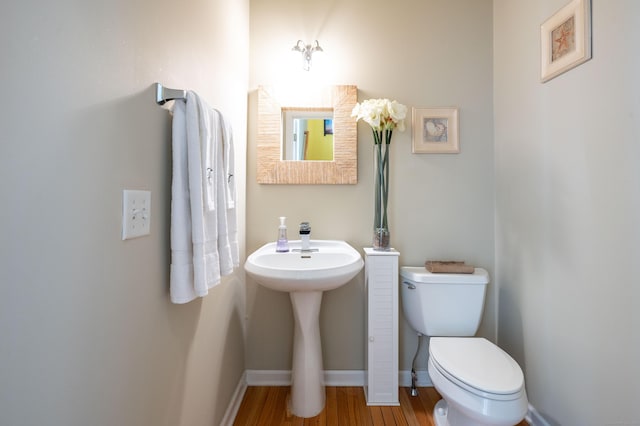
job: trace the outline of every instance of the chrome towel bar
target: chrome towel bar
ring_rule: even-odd
[[[163,86],[159,83],[155,83],[156,89],[156,100],[157,104],[162,105],[171,100],[184,99],[186,98],[186,90],[173,89],[167,88]]]

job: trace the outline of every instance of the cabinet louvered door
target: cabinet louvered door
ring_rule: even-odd
[[[386,252],[380,252],[365,247],[365,281],[367,297],[367,352],[366,373],[367,379],[365,390],[368,405],[399,405],[398,390],[398,309],[398,263],[399,253],[394,250]]]

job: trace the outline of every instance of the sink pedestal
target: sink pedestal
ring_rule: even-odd
[[[290,410],[294,415],[305,418],[317,416],[324,408],[326,396],[325,392],[320,331],[319,324],[319,315],[323,291],[312,291],[296,292],[290,292],[295,324],[294,329],[292,373],[291,402]]]

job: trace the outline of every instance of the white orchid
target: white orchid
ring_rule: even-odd
[[[401,104],[394,100],[387,104],[387,110],[389,114],[390,120],[399,131],[405,131],[405,120],[407,111],[407,107],[405,105]]]
[[[356,121],[361,119],[371,126],[374,131],[389,130],[393,130],[397,128],[400,131],[405,131],[406,106],[395,101],[391,101],[386,99],[370,99],[357,104],[353,109],[352,113],[352,117],[356,117]]]

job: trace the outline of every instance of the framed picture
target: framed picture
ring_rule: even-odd
[[[591,0],[573,0],[544,22],[541,26],[541,79],[543,83],[591,59]]]
[[[458,120],[458,108],[412,108],[412,153],[459,153]]]

